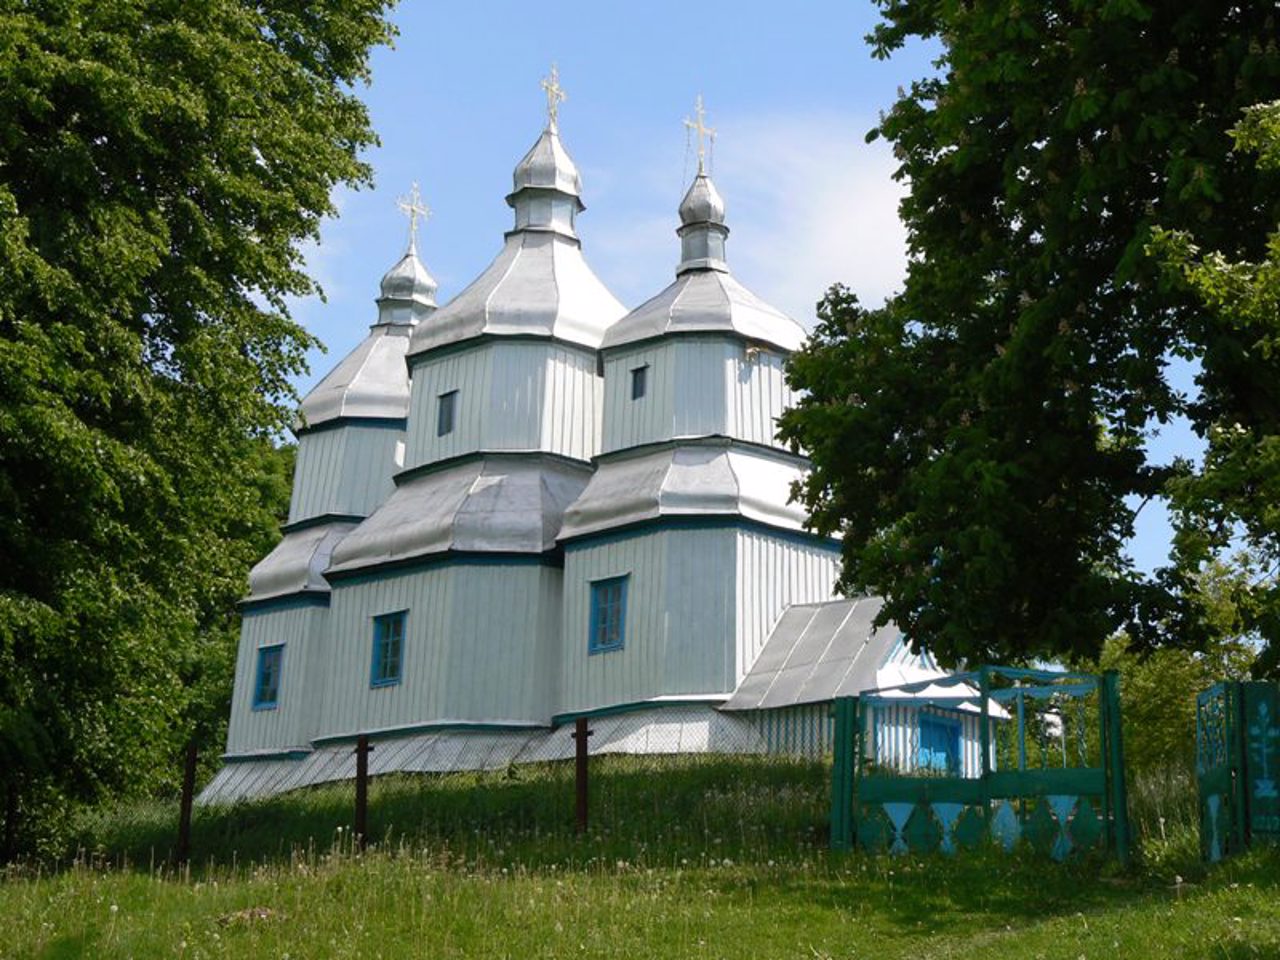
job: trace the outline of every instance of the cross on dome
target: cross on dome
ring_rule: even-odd
[[[416,255],[416,241],[419,216],[425,221],[430,216],[431,212],[422,199],[419,189],[419,184],[414,180],[409,195],[397,199],[397,208],[409,218],[409,242],[408,251]]]
[[[702,97],[700,93],[696,98],[695,105],[695,119],[685,118],[684,124],[689,130],[696,131],[698,139],[698,171],[700,175],[705,173],[706,140],[710,140],[713,145],[716,134],[715,129],[705,126],[705,112]]]
[[[542,79],[540,85],[546,94],[547,100],[548,128],[553,131],[557,130],[559,104],[567,99],[567,95],[559,84],[558,79],[558,66],[553,62],[550,68],[550,73],[548,77]]]

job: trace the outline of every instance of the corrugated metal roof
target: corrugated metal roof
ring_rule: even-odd
[[[884,603],[880,598],[860,598],[790,606],[775,626],[756,661],[723,709],[732,711],[777,708],[825,701],[842,696],[851,696],[877,685],[877,673],[901,634],[893,624],[873,630],[872,623]]]

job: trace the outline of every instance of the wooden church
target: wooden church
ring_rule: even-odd
[[[775,439],[776,419],[792,400],[783,365],[806,337],[802,326],[751,293],[729,270],[724,202],[702,163],[678,210],[679,259],[672,284],[630,312],[613,296],[588,265],[574,224],[584,209],[581,178],[558,133],[554,77],[546,127],[515,169],[508,201],[515,218],[493,263],[444,306],[413,242],[384,278],[370,334],[303,400],[297,429],[298,455],[289,516],[279,545],[253,569],[246,599],[224,767],[202,794],[205,802],[233,800],[353,775],[352,742],[362,733],[378,739],[371,772],[482,769],[570,756],[574,747],[565,726],[584,714],[593,718],[592,752],[821,752],[830,746],[832,697],[937,674],[930,663],[908,654],[894,628],[871,629],[878,600],[833,599],[839,543],[810,534],[789,492],[808,464]]]

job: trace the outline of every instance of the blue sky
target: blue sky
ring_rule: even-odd
[[[676,208],[697,162],[682,122],[701,93],[716,136],[712,171],[728,206],[729,259],[738,279],[809,327],[825,287],[842,281],[872,306],[899,287],[905,270],[905,235],[895,213],[903,188],[892,180],[894,161],[883,143],[867,145],[864,136],[901,87],[930,70],[931,48],[916,45],[883,62],[873,60],[863,39],[877,20],[870,0],[802,0],[792,3],[705,0],[697,5],[654,0],[639,6],[597,2],[440,4],[406,0],[393,17],[401,32],[394,48],[374,53],[372,86],[362,91],[382,144],[367,155],[375,170],[375,188],[335,196],[340,215],[323,225],[321,244],[307,248],[308,267],[328,296],[293,303],[294,316],[329,347],[311,356],[311,374],[297,381],[303,393],[363,337],[374,318],[379,277],[404,251],[408,227],[395,202],[416,180],[433,215],[418,236],[420,255],[440,285],[440,303],[459,292],[497,253],[512,216],[503,199],[511,187],[511,170],[543,129],[546,101],[538,83],[554,60],[568,96],[559,113],[562,138],[583,174],[586,211],[578,221],[586,257],[606,284],[628,306],[636,306],[670,282],[678,255]],[[1148,506],[1142,514],[1134,556],[1144,568],[1158,562],[1167,546],[1167,524],[1159,507]],[[1161,449],[1185,449],[1185,431],[1173,431],[1159,442]]]

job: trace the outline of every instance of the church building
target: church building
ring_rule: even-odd
[[[792,400],[783,363],[806,339],[803,327],[750,292],[729,269],[726,206],[704,165],[699,102],[699,167],[678,209],[678,256],[673,283],[630,312],[605,286],[585,258],[575,223],[585,209],[580,174],[559,136],[553,73],[546,128],[516,167],[508,197],[514,221],[492,263],[444,306],[414,244],[383,278],[370,334],[313,389],[301,405],[293,496],[281,543],[250,573],[224,767],[202,795],[206,802],[265,794],[352,775],[352,742],[361,734],[378,739],[371,772],[476,769],[571,756],[571,721],[592,717],[592,752],[820,752],[829,745],[831,697],[934,674],[930,664],[908,654],[893,627],[872,630],[875,599],[833,599],[839,542],[811,534],[789,492],[808,464],[776,440],[776,419]]]

